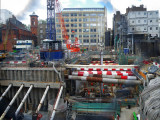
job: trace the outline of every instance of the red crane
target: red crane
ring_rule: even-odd
[[[57,17],[59,21],[59,23],[61,27],[62,32],[62,36],[65,41],[66,46],[68,50],[71,50],[71,52],[79,52],[80,50],[79,46],[78,39],[79,38],[75,37],[75,41],[73,45],[71,44],[71,40],[69,40],[69,36],[66,29],[63,16],[62,17],[61,5],[59,1],[57,0],[56,1],[55,6],[56,4]],[[73,31],[72,31],[73,33],[75,32]]]

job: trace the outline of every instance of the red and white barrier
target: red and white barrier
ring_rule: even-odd
[[[90,76],[88,75],[93,74],[106,75],[114,75],[127,76],[134,76],[134,74],[130,71],[126,71],[128,72],[124,71],[120,72],[121,71],[80,71],[76,72],[72,72],[72,75],[79,76]]]
[[[131,71],[131,68],[77,68],[78,71]]]
[[[114,61],[103,61],[103,63],[114,63]],[[91,63],[100,63],[100,61],[91,61]]]
[[[9,61],[4,63],[8,64],[24,64],[28,62],[25,61]]]
[[[158,66],[156,67],[160,68],[160,64],[156,63],[158,62],[153,62],[153,65]]]

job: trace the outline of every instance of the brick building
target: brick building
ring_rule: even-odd
[[[0,50],[4,50],[11,51],[13,50],[13,47],[16,42],[15,40],[33,40],[34,42],[35,47],[37,43],[37,38],[36,34],[32,34],[36,32],[32,32],[27,29],[26,28],[24,24],[23,24],[14,17],[13,18],[9,18],[6,24],[2,26],[1,32],[2,34],[2,41],[0,43]]]

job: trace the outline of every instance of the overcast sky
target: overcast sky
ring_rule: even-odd
[[[147,7],[147,10],[158,10],[160,9],[159,0],[59,0],[64,8],[79,8],[83,7],[83,8],[87,7],[91,8],[92,7],[106,7],[108,11],[107,15],[108,23],[108,28],[112,27],[112,22],[113,14],[118,10],[122,13],[124,14],[126,10],[127,7],[131,7],[133,5],[140,6],[138,5],[144,4],[144,7]],[[30,24],[30,19],[29,15],[32,14],[33,10],[39,17],[39,19],[46,19],[47,17],[47,13],[46,6],[47,0],[1,0],[1,8],[3,9],[7,9],[13,13],[17,18],[25,24]]]

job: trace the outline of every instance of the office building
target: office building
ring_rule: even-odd
[[[79,40],[80,46],[81,48],[96,49],[101,41],[102,38],[105,45],[105,32],[107,29],[107,13],[106,8],[64,8],[62,12],[64,19],[66,29],[70,39],[73,41],[74,41],[74,37],[77,36]],[[56,36],[57,40],[63,40],[61,28],[57,17],[56,20]]]

